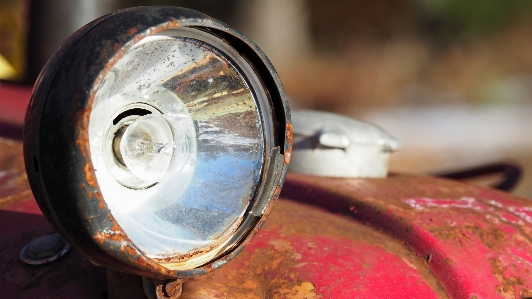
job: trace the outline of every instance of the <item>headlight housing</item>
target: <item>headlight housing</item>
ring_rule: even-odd
[[[290,157],[291,130],[289,110],[279,78],[263,53],[247,38],[222,23],[195,11],[172,7],[143,7],[123,10],[100,18],[80,29],[63,44],[49,61],[38,78],[26,117],[24,136],[24,157],[30,184],[43,213],[65,239],[96,262],[111,268],[150,277],[187,277],[204,273],[221,265],[235,256],[256,232],[270,211],[282,185]]]

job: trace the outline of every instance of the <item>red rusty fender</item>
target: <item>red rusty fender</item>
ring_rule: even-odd
[[[532,267],[530,236],[532,205],[528,201],[505,193],[448,180],[424,177],[394,176],[383,179],[354,179],[326,178],[289,174],[280,199],[265,225],[239,256],[216,271],[184,283],[181,298],[203,298],[210,295],[220,298],[525,298],[531,295],[532,281],[528,274]],[[26,200],[0,211],[1,264],[4,280],[0,281],[0,289],[7,290],[8,298],[29,298],[36,294],[74,296],[90,290],[87,294],[106,293],[105,270],[92,265],[77,252],[67,254],[63,259],[48,265],[34,267],[23,265],[18,261],[18,252],[26,242],[51,231],[32,200]]]
[[[432,275],[424,259],[412,252],[402,243],[378,231],[353,220],[348,216],[329,213],[322,208],[280,198],[265,225],[241,254],[230,263],[211,274],[191,279],[184,284],[181,297],[186,299],[211,297],[216,298],[447,298],[436,276]]]
[[[257,298],[274,297],[281,298],[304,294],[318,298],[322,296],[342,298],[384,296],[388,297],[417,296],[421,298],[450,298],[493,297],[529,297],[531,282],[526,276],[531,267],[530,246],[530,222],[532,218],[532,208],[527,201],[498,191],[441,179],[399,176],[392,176],[386,179],[346,179],[322,178],[290,174],[280,201],[260,233],[234,261],[214,272],[188,282],[184,285],[183,298],[193,298],[207,293],[220,294],[228,298],[238,298],[238,294],[255,294]],[[27,200],[27,183],[19,183],[19,188],[0,198],[0,202],[8,198],[18,198],[21,202],[2,209],[1,227],[2,249],[1,259],[5,285],[2,289],[11,290],[13,297],[20,297],[18,292],[34,284],[46,288],[26,294],[42,294],[50,291],[50,285],[62,284],[57,290],[82,290],[80,283],[69,271],[72,267],[83,273],[103,273],[77,253],[67,255],[65,263],[60,261],[44,266],[48,275],[43,275],[42,268],[23,265],[17,259],[19,250],[32,239],[51,232],[32,200]],[[2,173],[18,168],[11,161],[20,161],[20,143],[3,141],[1,146],[12,149],[2,151]],[[105,281],[104,278],[93,277],[94,281]],[[84,265],[82,271],[72,265]],[[107,291],[100,285],[101,292]]]
[[[324,208],[330,213],[347,215],[402,242],[419,257],[425,259],[431,272],[439,281],[450,298],[532,298],[532,278],[529,274],[532,269],[532,202],[512,195],[487,188],[483,188],[455,181],[425,177],[414,177],[393,175],[385,179],[356,179],[324,178],[296,175],[291,175],[287,181],[282,196]]]
[[[281,199],[260,232],[235,259],[212,273],[187,281],[183,286],[183,292],[180,298],[203,298],[210,296],[221,298],[371,298],[378,296],[401,299],[405,295],[415,298],[446,298],[437,279],[430,272],[423,258],[418,257],[402,243],[380,232],[353,220],[348,216],[329,213],[320,208],[288,200]],[[105,290],[103,268],[92,265],[76,251],[68,254],[62,259],[47,265],[31,267],[20,263],[17,258],[18,252],[25,243],[41,235],[51,232],[43,217],[37,217],[38,210],[34,201],[28,200],[1,212],[9,216],[0,219],[19,220],[10,227],[12,233],[0,231],[2,238],[8,233],[12,245],[2,249],[0,261],[3,269],[15,269],[3,273],[8,279],[0,284],[1,290],[7,290],[8,298],[33,298],[36,294],[71,297],[88,288],[92,291],[79,298],[95,298],[95,294],[113,292],[117,290]],[[34,220],[25,223],[26,218]],[[17,214],[11,209],[19,209]],[[0,220],[2,227],[6,224]]]

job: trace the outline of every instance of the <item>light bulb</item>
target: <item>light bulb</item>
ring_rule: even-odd
[[[134,175],[143,180],[149,182],[158,182],[166,175],[171,166],[174,155],[175,146],[174,135],[170,126],[166,120],[160,115],[149,114],[141,117],[127,127],[120,142],[120,151],[125,165]]]

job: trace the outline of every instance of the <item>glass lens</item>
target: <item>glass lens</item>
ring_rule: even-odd
[[[175,31],[147,37],[129,49],[105,76],[96,93],[89,124],[89,138],[92,161],[103,197],[114,217],[129,237],[148,256],[175,263],[189,259],[197,252],[223,244],[238,226],[260,180],[264,156],[264,136],[260,111],[253,92],[242,73],[229,58],[214,46],[190,34],[184,38],[182,31]]]

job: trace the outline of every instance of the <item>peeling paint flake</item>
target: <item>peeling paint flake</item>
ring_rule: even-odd
[[[493,208],[489,206],[482,203],[476,202],[475,198],[469,197],[462,197],[457,199],[447,198],[431,198],[421,197],[419,198],[413,198],[403,199],[403,202],[409,205],[414,208],[418,209],[422,209],[428,207],[450,208],[452,207],[459,208],[472,209],[482,211],[493,211]]]

